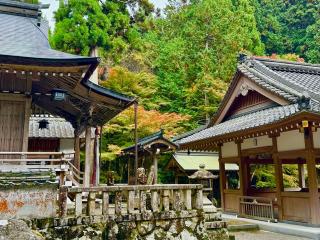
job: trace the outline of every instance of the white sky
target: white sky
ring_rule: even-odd
[[[53,11],[54,12],[59,6],[59,0],[41,0],[41,3],[46,4],[50,4],[50,8],[46,10],[43,10],[43,13],[47,20],[49,20],[50,26],[52,29],[54,25]],[[163,8],[166,6],[167,2],[167,0],[151,0],[149,1],[153,2],[156,8]]]

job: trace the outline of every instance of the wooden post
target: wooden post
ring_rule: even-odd
[[[240,187],[240,191],[242,196],[247,196],[247,187],[248,189],[247,176],[248,166],[245,161],[241,154],[241,142],[243,141],[237,141],[238,154],[239,160],[239,171]]]
[[[135,181],[135,185],[137,185],[137,177],[138,161],[138,135],[137,131],[138,111],[138,104],[136,101],[134,104],[134,122],[135,128],[134,132],[135,144],[135,161],[134,165]]]
[[[306,158],[308,173],[309,195],[310,202],[311,218],[311,224],[318,225],[320,224],[320,205],[318,187],[317,175],[316,164],[316,160],[314,150],[313,139],[313,135],[311,127],[309,126],[310,127],[304,129],[305,133]]]
[[[93,161],[94,159],[93,165],[92,178],[92,182],[94,186],[95,186],[99,185],[100,173],[100,163],[99,159],[100,155],[99,153],[100,149],[99,146],[99,139],[100,131],[98,127],[96,127],[95,130],[94,147],[94,156]]]
[[[299,181],[299,185],[301,188],[305,188],[306,187],[305,180],[305,173],[304,164],[298,164]]]
[[[84,184],[83,182],[84,187],[90,187],[90,181],[92,161],[92,150],[91,131],[91,127],[89,126],[86,127],[85,138],[85,165],[84,180]]]
[[[274,164],[275,170],[276,192],[277,203],[278,207],[278,216],[279,220],[282,220],[283,218],[283,214],[282,201],[281,194],[283,190],[283,179],[282,164],[280,158],[279,160],[277,141],[277,136],[272,136],[272,140],[273,146],[272,156]]]
[[[74,152],[75,150],[74,157],[74,166],[80,171],[81,171],[80,168],[80,135],[76,129],[75,128],[74,134],[75,138],[74,139]]]
[[[224,196],[224,192],[226,185],[226,178],[225,169],[225,165],[222,161],[222,154],[221,145],[219,145],[219,173],[220,183],[221,201],[221,207],[224,211],[225,209]]]
[[[156,151],[153,155],[153,159],[154,173],[154,184],[157,184],[158,174],[158,161],[157,154]]]

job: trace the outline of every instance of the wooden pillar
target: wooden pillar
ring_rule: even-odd
[[[153,155],[153,159],[154,173],[154,184],[157,184],[158,174],[158,160],[157,153],[156,151]]]
[[[224,192],[226,185],[226,180],[225,165],[222,161],[222,155],[221,144],[219,147],[219,173],[220,183],[221,201],[221,208],[225,211]]]
[[[135,185],[137,185],[137,177],[138,161],[138,134],[137,130],[138,126],[138,102],[135,102],[134,105],[134,124],[135,128],[134,132],[135,144],[135,158],[134,165],[135,181]]]
[[[94,160],[93,164],[92,179],[92,184],[95,186],[99,185],[100,173],[100,154],[99,139],[100,131],[98,127],[96,127],[95,130],[94,147],[94,156],[93,160]]]
[[[318,187],[317,175],[316,166],[316,161],[313,144],[313,136],[311,127],[309,126],[310,127],[304,129],[306,154],[306,158],[308,174],[309,195],[311,214],[311,224],[319,225],[320,223],[320,205]]]
[[[280,221],[283,219],[283,210],[282,203],[281,194],[283,190],[283,179],[282,164],[280,158],[279,160],[277,141],[277,136],[272,136],[272,140],[273,146],[272,156],[274,164],[275,170],[276,192],[277,203],[278,207],[278,217]]]
[[[75,150],[74,157],[74,165],[80,172],[80,135],[76,129],[75,128],[74,134],[75,138],[74,139],[74,152]]]
[[[89,126],[86,127],[85,138],[85,165],[84,180],[84,184],[83,182],[84,187],[90,187],[90,182],[92,162],[92,150],[91,131],[91,127]]]
[[[29,130],[29,124],[31,113],[31,103],[32,99],[29,97],[27,97],[25,101],[25,108],[23,132],[23,139],[22,148],[22,152],[28,152],[28,148]]]
[[[305,173],[304,164],[298,164],[298,168],[299,180],[299,187],[304,188],[306,187],[305,180]]]
[[[242,157],[241,152],[241,142],[243,141],[238,141],[237,144],[238,151],[239,163],[239,171],[240,187],[240,191],[242,196],[246,196],[247,194],[247,190],[248,186],[247,181],[247,165],[244,158]]]

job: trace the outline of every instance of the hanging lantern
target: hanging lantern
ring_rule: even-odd
[[[66,91],[62,89],[56,89],[58,88],[52,90],[52,99],[55,101],[65,101],[66,99]]]

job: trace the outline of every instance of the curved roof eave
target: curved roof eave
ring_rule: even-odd
[[[4,64],[32,65],[43,66],[75,66],[92,65],[92,64],[96,65],[100,62],[99,58],[93,57],[89,57],[67,58],[35,58],[22,56],[2,55],[0,53],[0,62]]]

